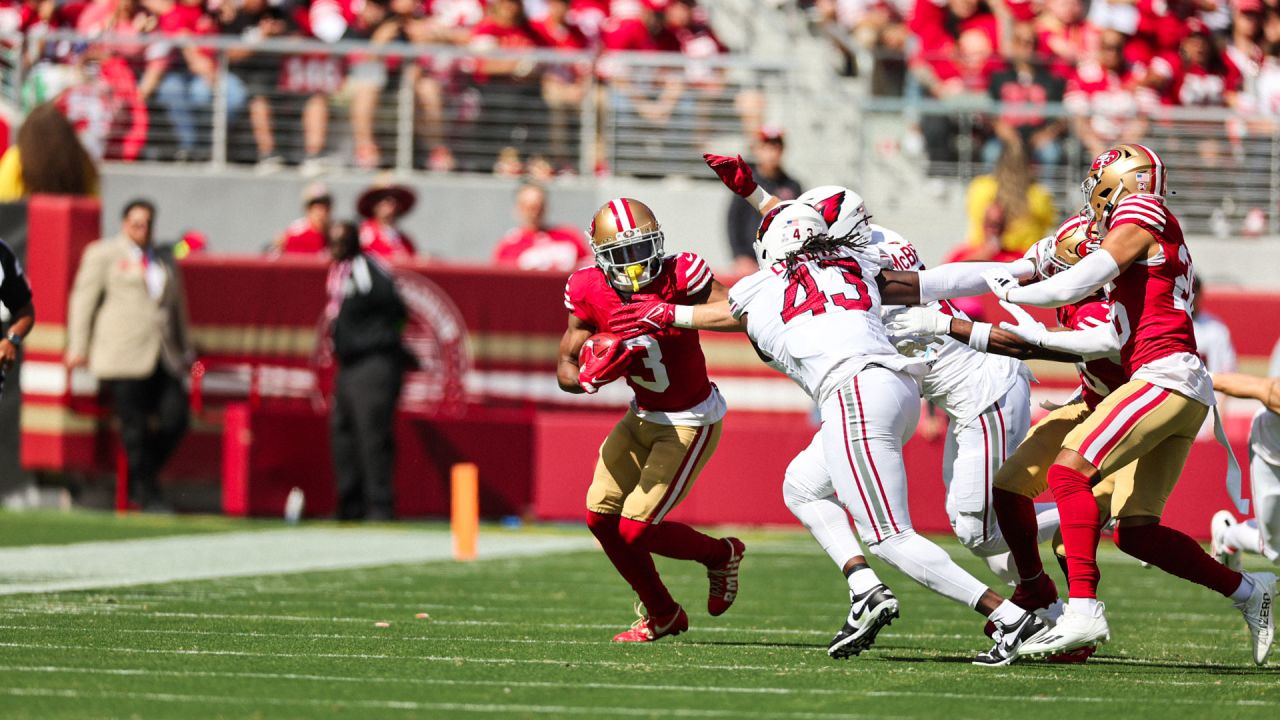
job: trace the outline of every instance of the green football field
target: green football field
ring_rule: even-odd
[[[747,531],[740,600],[725,616],[712,619],[705,612],[706,579],[698,566],[660,560],[663,576],[690,613],[690,632],[646,646],[611,645],[610,638],[633,620],[630,592],[581,528],[483,529],[482,560],[466,564],[431,557],[447,555],[448,536],[439,524],[360,528],[320,525],[286,531],[278,525],[195,518],[0,514],[0,630],[0,718],[167,718],[245,717],[452,718],[493,717],[888,718],[1152,717],[1275,718],[1280,706],[1280,670],[1252,666],[1244,622],[1223,598],[1103,549],[1104,593],[1114,638],[1086,667],[1023,661],[1002,670],[973,667],[968,659],[986,646],[977,615],[918,587],[892,570],[879,570],[902,600],[902,615],[861,658],[838,662],[827,658],[824,647],[848,608],[841,576],[806,535],[787,531]],[[12,593],[20,585],[75,583],[105,585],[75,591]],[[281,567],[311,568],[322,548],[353,567],[295,572]],[[944,547],[982,578],[986,572],[949,539]],[[206,578],[152,583],[148,578],[202,575]],[[224,569],[216,555],[232,554]]]

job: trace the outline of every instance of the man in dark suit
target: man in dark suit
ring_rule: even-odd
[[[390,271],[377,259],[361,251],[357,226],[346,221],[332,226],[328,245],[333,262],[328,279],[329,312],[332,317],[332,343],[338,369],[330,419],[331,443],[339,500],[338,519],[391,520],[394,515],[393,471],[394,465],[393,419],[408,357],[400,339],[407,313]]]

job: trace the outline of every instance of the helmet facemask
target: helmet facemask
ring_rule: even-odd
[[[592,245],[595,261],[615,288],[627,292],[636,292],[653,280],[660,272],[664,255],[664,235],[656,223],[650,227],[640,228],[619,233],[613,241],[598,245]]]

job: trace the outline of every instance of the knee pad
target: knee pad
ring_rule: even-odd
[[[1008,549],[995,523],[984,523],[984,518],[980,514],[959,513],[953,521],[953,527],[957,538],[962,545],[979,557],[985,557],[1006,552]]]

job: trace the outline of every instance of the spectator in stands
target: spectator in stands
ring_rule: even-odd
[[[327,283],[329,298],[326,314],[332,321],[332,343],[337,369],[330,419],[331,446],[338,493],[338,519],[388,521],[394,518],[393,474],[395,453],[393,423],[404,372],[410,364],[400,336],[408,314],[387,266],[360,248],[359,232],[353,222],[338,222],[329,232],[332,263]]]
[[[989,168],[993,166],[1005,146],[1017,142],[1026,148],[1045,175],[1060,162],[1063,153],[1062,140],[1066,130],[1066,120],[1060,118],[1048,119],[1042,113],[1045,105],[1061,103],[1065,90],[1065,82],[1035,60],[1037,39],[1034,27],[1029,23],[1019,23],[1012,31],[1007,57],[1010,66],[992,76],[989,91],[992,100],[1016,106],[1007,109],[991,123],[995,135],[984,146],[983,157]]]
[[[99,177],[95,163],[80,142],[72,125],[52,101],[37,106],[28,114],[18,132],[15,144],[9,147],[0,158],[0,202],[13,202],[33,194],[61,194],[87,196],[96,196],[99,191]]]
[[[146,511],[166,510],[156,478],[188,428],[188,398],[183,382],[196,355],[189,331],[181,274],[170,252],[154,245],[152,236],[155,208],[149,201],[138,199],[125,205],[120,235],[92,242],[83,252],[69,301],[66,363],[70,368],[87,367],[109,391],[127,461],[129,499]]]
[[[803,192],[801,184],[788,174],[783,167],[785,136],[780,128],[766,125],[759,133],[753,146],[753,162],[751,166],[755,179],[760,186],[781,200],[793,200]],[[730,202],[727,219],[727,230],[736,274],[744,276],[759,270],[753,246],[756,231],[760,224],[759,212],[745,200],[735,196]]]
[[[909,2],[905,8],[899,7],[904,3],[882,2],[875,0],[817,0],[813,5],[813,12],[819,22],[828,26],[831,32],[850,36],[855,45],[872,51],[876,56],[871,78],[872,93],[876,95],[902,95],[905,67],[900,58],[904,53],[909,36],[903,16],[911,10]],[[841,43],[838,48],[843,54],[845,45]],[[860,74],[867,71],[863,68],[856,68]]]
[[[1192,313],[1194,333],[1198,352],[1204,361],[1206,367],[1212,373],[1236,372],[1238,368],[1237,355],[1228,326],[1217,316],[1203,309],[1204,292],[1200,277],[1194,274],[1192,284]]]
[[[378,184],[364,191],[357,200],[357,211],[365,220],[359,225],[360,251],[377,257],[395,260],[412,257],[417,253],[412,239],[397,226],[400,218],[409,213],[416,203],[416,195],[408,186],[391,184]]]
[[[473,80],[480,93],[481,117],[470,129],[491,134],[496,130],[502,133],[501,141],[526,154],[547,152],[547,109],[543,99],[542,80],[533,61],[525,59],[486,59],[480,61]],[[474,27],[468,46],[478,51],[505,50],[528,50],[542,47],[545,41],[530,24],[520,0],[495,0],[489,4],[489,15]]]
[[[585,100],[590,66],[550,65],[544,71],[542,77],[542,97],[550,111],[549,126],[549,158],[559,171],[572,171],[576,169],[574,161],[576,150],[573,133],[578,128],[582,102]],[[530,24],[544,46],[568,52],[580,52],[589,48],[589,41],[581,29],[569,19],[570,3],[566,0],[548,0],[544,17]]]
[[[313,183],[305,188],[302,196],[304,211],[304,216],[292,222],[273,242],[272,252],[276,254],[316,254],[326,251],[328,246],[328,234],[331,224],[333,199],[328,187],[321,183]]]
[[[1230,75],[1240,77],[1238,84],[1247,91],[1253,86],[1260,73],[1265,54],[1263,44],[1263,31],[1264,7],[1261,0],[1237,0],[1232,4],[1234,11],[1232,18],[1230,38],[1224,52],[1225,59]]]
[[[968,253],[963,259],[1015,259],[1053,229],[1056,216],[1052,195],[1042,186],[1033,180],[1025,153],[1020,142],[1011,142],[1004,149],[996,165],[994,174],[976,177],[969,186],[966,203],[969,220]],[[988,241],[994,230],[998,230],[999,246],[993,257],[980,257],[993,249]]]
[[[5,374],[17,361],[19,351],[25,338],[33,328],[35,321],[35,309],[33,304],[31,287],[15,254],[8,244],[0,239],[0,305],[9,313],[9,324],[0,335],[0,394],[2,394]]]
[[[1230,77],[1223,53],[1219,52],[1208,28],[1197,17],[1187,20],[1188,33],[1181,43],[1178,54],[1170,64],[1171,76],[1164,99],[1167,104],[1203,107],[1224,107],[1234,104],[1234,96],[1240,89],[1238,76]]]
[[[549,226],[546,222],[546,190],[536,183],[524,183],[517,189],[513,211],[519,224],[504,235],[495,248],[492,259],[496,266],[517,268],[525,270],[552,270],[568,272],[588,264],[593,259],[580,230],[571,226]]]
[[[1143,84],[1146,72],[1133,66],[1124,59],[1125,36],[1113,29],[1102,32],[1098,51],[1093,57],[1081,65],[1075,77],[1068,82],[1063,102],[1072,114],[1075,133],[1084,146],[1087,155],[1092,158],[1120,140],[1137,141],[1144,137],[1148,126],[1147,115],[1158,100],[1153,90]]]
[[[201,144],[196,112],[212,112],[215,89],[221,82],[228,119],[232,120],[244,110],[247,102],[247,92],[243,81],[233,73],[219,74],[215,55],[208,50],[193,46],[184,46],[167,55],[164,73],[155,89],[155,101],[163,108],[176,136],[177,144],[174,159],[181,161],[196,159],[206,154],[207,145]],[[143,0],[143,6],[155,15],[157,32],[168,37],[182,37],[206,35],[216,32],[215,23],[197,6],[180,4],[172,0]]]
[[[374,121],[380,94],[388,79],[388,61],[381,56],[357,55],[348,58],[348,87],[351,93],[350,118],[354,144],[354,165],[367,169],[376,168],[382,165],[381,151],[375,138]],[[341,38],[345,41],[364,41],[375,46],[406,40],[401,23],[389,13],[389,0],[366,0]]]
[[[1082,0],[1045,0],[1043,12],[1035,19],[1039,52],[1051,60],[1050,71],[1064,79],[1072,74],[1077,64],[1084,59],[1086,49],[1096,44],[1096,29],[1084,22]]]

